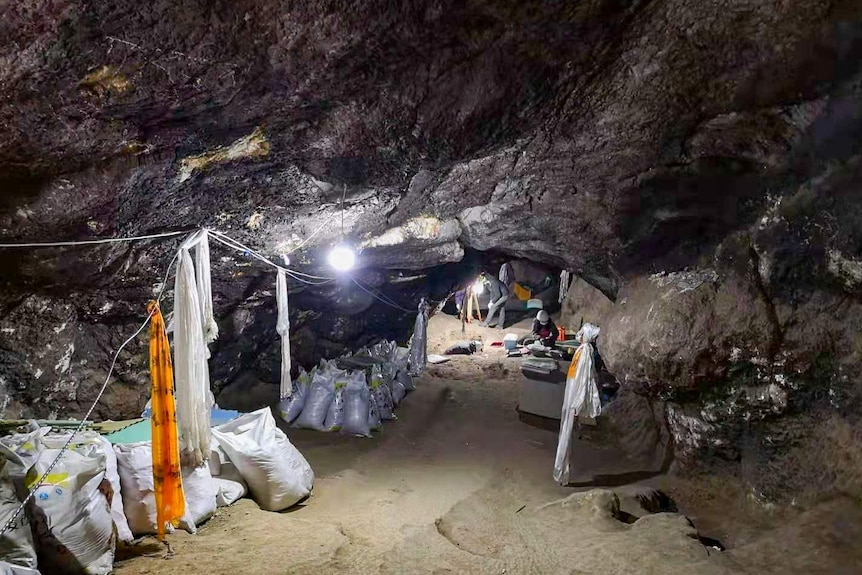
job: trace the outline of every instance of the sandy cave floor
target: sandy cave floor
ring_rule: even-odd
[[[598,573],[862,573],[862,510],[857,502],[831,501],[811,510],[779,514],[751,501],[734,485],[656,477],[636,486],[610,488],[625,502],[632,491],[655,486],[670,494],[696,527],[680,514],[652,514],[630,525],[611,516],[611,492],[559,487],[551,478],[557,434],[520,423],[516,410],[519,389],[517,360],[505,358],[503,352],[486,345],[482,355],[454,357],[449,363],[431,367],[398,410],[398,421],[385,423],[383,432],[371,440],[290,429],[288,435],[310,462],[317,476],[313,496],[299,507],[283,513],[262,512],[250,498],[222,510],[193,536],[178,531],[170,537],[176,554],[168,560],[153,538],[119,551],[115,572],[122,575],[184,573],[231,574],[428,573],[527,574]],[[434,353],[461,337],[459,323],[449,316],[437,316],[429,328],[429,348]],[[601,446],[579,441],[574,451],[579,465],[589,468],[614,454]],[[729,548],[721,553],[699,542],[695,527],[705,536],[720,538]],[[502,332],[470,325],[467,336],[502,340]],[[526,322],[506,330],[520,333]]]

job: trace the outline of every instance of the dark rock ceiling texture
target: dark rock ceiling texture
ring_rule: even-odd
[[[346,190],[345,228],[354,241],[367,241],[362,278],[406,305],[428,286],[402,277],[460,260],[466,248],[507,254],[574,270],[586,283],[578,283],[568,313],[602,322],[606,360],[629,394],[667,407],[651,410],[673,438],[681,465],[718,465],[744,475],[760,494],[780,496],[806,468],[824,467],[813,483],[827,489],[842,485],[842,474],[816,459],[823,446],[810,439],[828,421],[834,442],[859,436],[862,266],[861,4],[854,0],[706,0],[254,2],[197,0],[1,1],[0,14],[0,242],[147,234],[209,225],[275,255],[324,226],[298,259],[308,271],[339,235],[338,202]],[[80,415],[103,380],[110,354],[134,328],[178,244],[176,239],[141,244],[0,253],[0,380],[6,415]],[[259,388],[270,394],[278,373],[271,274],[241,256],[213,245],[215,297],[223,334],[214,351],[213,376],[216,391]],[[410,323],[343,284],[314,289],[292,285],[295,353],[305,363],[376,334],[404,334]],[[101,417],[132,416],[142,403],[148,382],[143,344],[120,356],[118,380],[95,413]],[[402,243],[380,234],[401,225]]]

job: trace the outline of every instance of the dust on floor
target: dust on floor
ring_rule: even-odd
[[[116,574],[205,573],[209,575],[459,573],[496,574],[616,573],[860,573],[862,555],[856,543],[862,538],[862,510],[854,503],[838,501],[795,517],[793,522],[763,533],[739,548],[720,553],[699,541],[696,529],[682,515],[667,513],[652,514],[632,523],[620,519],[612,491],[579,492],[556,485],[551,478],[557,434],[520,423],[516,410],[519,390],[517,362],[488,346],[479,356],[453,358],[450,363],[431,367],[398,410],[399,421],[386,423],[383,432],[371,440],[289,429],[290,438],[309,460],[317,475],[313,496],[304,505],[284,513],[263,512],[249,499],[223,509],[194,536],[178,532],[170,537],[176,554],[168,560],[153,539],[122,551]],[[444,318],[438,321],[429,338],[433,352],[460,332],[460,326]],[[472,334],[502,340],[502,333],[471,327]],[[589,468],[593,452],[582,449],[578,464]]]

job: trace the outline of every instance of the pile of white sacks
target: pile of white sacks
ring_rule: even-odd
[[[0,537],[0,575],[34,575],[42,568],[46,573],[80,573],[102,575],[112,572],[116,543],[157,532],[151,442],[113,445],[98,433],[87,431],[78,434],[12,528]],[[307,462],[277,426],[267,407],[212,429],[212,452],[208,464],[193,470],[183,470],[183,487],[186,505],[185,515],[179,523],[180,528],[192,533],[216,512],[217,507],[230,505],[247,493],[265,510],[280,511],[293,505],[311,494],[314,476]],[[34,425],[33,431],[0,439],[0,525],[5,524],[69,439],[69,434],[56,434]]]
[[[408,371],[409,349],[398,347],[395,342],[381,342],[372,347],[360,350],[353,356],[374,358],[377,362],[371,369],[370,377],[362,370],[350,371],[339,369],[335,360],[324,360],[309,372],[302,370],[293,384],[291,396],[279,403],[279,413],[284,421],[296,427],[370,437],[372,431],[381,430],[383,421],[395,419],[395,409],[408,392],[415,390],[412,378]]]

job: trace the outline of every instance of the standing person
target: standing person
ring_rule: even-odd
[[[509,291],[508,287],[495,277],[482,271],[480,278],[490,297],[489,302],[488,315],[485,321],[482,325],[489,327],[493,327],[493,319],[499,310],[499,323],[496,325],[502,329],[505,327],[505,305],[509,298]]]

